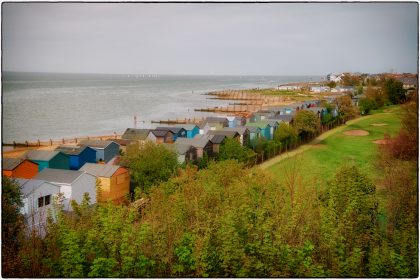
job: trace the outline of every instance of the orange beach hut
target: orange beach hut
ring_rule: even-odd
[[[34,177],[38,172],[38,164],[34,162],[27,159],[17,158],[3,158],[2,165],[2,172],[3,176],[17,178],[21,178],[30,179]]]

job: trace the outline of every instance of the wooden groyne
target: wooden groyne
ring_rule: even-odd
[[[179,118],[175,119],[159,120],[152,120],[151,123],[163,124],[167,124],[171,125],[176,124],[197,124],[204,120],[204,118],[197,118],[193,117],[195,118],[182,118],[184,119]]]
[[[89,136],[69,138],[43,140],[31,141],[18,142],[14,141],[10,143],[2,143],[2,146],[6,147],[21,148],[43,147],[48,146],[56,146],[64,144],[76,144],[84,140],[99,140],[116,139],[120,139],[122,135],[120,134],[112,134],[114,135],[96,136]]]
[[[245,105],[232,106],[220,107],[215,107],[205,108],[193,109],[196,111],[203,112],[224,113],[230,113],[237,114],[237,113],[241,114],[253,112],[261,109],[262,108],[262,104],[247,104]]]

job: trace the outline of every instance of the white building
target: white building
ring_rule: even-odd
[[[42,180],[30,179],[16,179],[16,182],[21,189],[23,206],[21,212],[24,216],[29,233],[35,230],[42,235],[44,234],[48,215],[56,216],[52,206],[54,200],[60,192],[60,186]]]
[[[73,200],[80,204],[82,201],[85,193],[88,193],[90,198],[90,204],[96,204],[96,181],[97,177],[82,171],[69,170],[53,169],[46,168],[36,175],[33,179],[45,181],[60,187],[60,193],[63,193],[64,197],[63,204],[64,210],[68,211],[72,211],[70,201]]]
[[[317,93],[324,92],[329,92],[330,90],[330,88],[326,86],[312,86],[311,88],[310,86],[310,91],[313,92]]]
[[[343,74],[328,74],[327,76],[327,80],[330,81],[337,82],[335,83],[341,82],[341,81]]]

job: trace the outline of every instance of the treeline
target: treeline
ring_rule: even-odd
[[[403,83],[391,78],[383,77],[377,81],[373,80],[367,84],[364,93],[366,95],[359,100],[359,107],[362,114],[369,114],[370,111],[381,108],[384,106],[394,104],[401,104],[407,101],[407,99],[411,97],[406,95],[407,91],[403,87]]]

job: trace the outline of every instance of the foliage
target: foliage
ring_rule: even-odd
[[[373,110],[377,108],[377,106],[374,100],[370,98],[366,97],[364,97],[360,99],[358,104],[361,114],[365,115],[369,114],[371,110]]]
[[[387,95],[382,87],[376,87],[368,86],[366,90],[366,98],[374,102],[374,108],[371,109],[375,109],[380,108],[382,107],[390,101],[388,101],[388,97]]]
[[[17,253],[21,245],[19,241],[21,235],[23,231],[23,216],[20,211],[23,206],[20,189],[16,182],[8,177],[3,176],[2,179],[2,270],[3,276],[8,277],[13,273],[16,273],[16,265]]]
[[[274,140],[280,143],[281,143],[282,147],[289,148],[297,142],[298,138],[297,132],[296,131],[294,127],[283,122],[282,121],[274,134]]]
[[[408,144],[410,148],[410,150],[406,152],[411,155],[412,160],[418,160],[418,133],[419,135],[418,128],[419,114],[418,97],[418,93],[412,95],[410,99],[407,103],[402,106],[404,113],[402,117],[402,131],[407,137]]]
[[[341,78],[341,82],[343,86],[356,86],[360,84],[362,82],[360,76],[356,75],[352,75],[348,73],[345,73]]]
[[[149,193],[151,187],[162,182],[167,180],[176,173],[178,162],[176,153],[169,150],[162,145],[157,144],[150,142],[148,142],[143,145],[135,152],[129,154],[123,158],[123,165],[128,166],[130,170],[130,175],[136,185],[140,188],[142,192]]]
[[[312,111],[306,110],[299,110],[295,115],[293,125],[294,129],[295,128],[302,140],[307,140],[317,134],[319,130],[320,126],[320,121]]]
[[[207,168],[208,165],[210,161],[210,159],[207,153],[207,152],[204,151],[203,153],[203,157],[202,158],[198,158],[196,162],[196,164],[199,169],[202,169]]]
[[[399,104],[404,102],[405,100],[405,92],[406,92],[403,88],[403,83],[398,81],[394,79],[386,79],[384,85],[384,90],[388,97],[390,102],[393,104]]]
[[[327,83],[327,86],[331,88],[331,89],[336,87],[337,86],[336,82],[332,81],[331,81]]]
[[[220,150],[218,155],[217,158],[219,161],[230,159],[235,159],[239,162],[245,163],[249,163],[253,161],[255,154],[252,150],[246,147],[244,147],[235,139],[231,138],[227,138],[221,146],[220,145]]]
[[[354,105],[350,97],[348,96],[342,96],[338,98],[337,97],[336,102],[337,108],[339,115],[338,114],[339,119],[345,122],[357,116],[358,112],[357,108]]]

